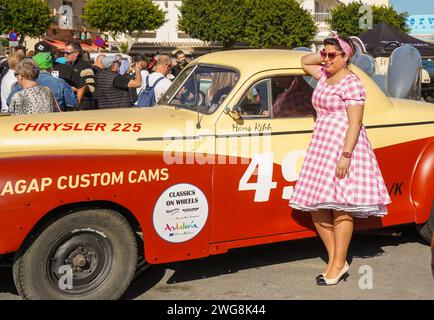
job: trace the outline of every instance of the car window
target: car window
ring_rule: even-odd
[[[239,78],[238,73],[233,70],[221,67],[205,66],[200,65],[180,74],[160,101],[159,103],[171,105],[196,111],[197,110],[202,113],[209,114],[213,113],[223,102],[233,89]]]
[[[272,118],[293,117],[311,117],[315,115],[315,111],[312,105],[312,94],[314,89],[310,83],[305,81],[310,79],[303,76],[287,75],[283,76],[271,77],[272,113]]]
[[[158,103],[164,104],[168,104],[171,99],[179,89],[180,85],[181,87],[187,79],[191,74],[195,68],[194,66],[190,67],[186,67],[175,79],[172,83],[170,87],[168,89],[163,95],[160,99]]]
[[[270,117],[270,107],[268,89],[270,79],[266,79],[257,83],[248,89],[248,90],[244,95],[239,105],[241,111],[241,115],[245,118],[252,117],[256,118],[259,117]]]

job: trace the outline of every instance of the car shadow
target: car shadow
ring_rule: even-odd
[[[16,289],[13,279],[12,268],[10,267],[0,267],[0,294],[5,293],[11,294],[17,296],[19,295]]]
[[[211,256],[206,258],[151,266],[135,279],[122,299],[133,299],[138,297],[162,280],[166,272],[166,268],[174,271],[173,275],[166,281],[168,285],[224,275],[248,269],[259,268],[265,266],[315,258],[320,257],[325,263],[327,259],[325,250],[318,237],[284,242],[230,250],[227,254]],[[378,231],[365,231],[354,234],[348,255],[348,261],[351,265],[353,258],[369,259],[369,258],[382,255],[385,251],[381,248],[391,246],[398,246],[405,243],[419,243],[427,245],[421,238],[413,226],[394,227],[395,234],[388,230]]]
[[[127,300],[136,298],[154,287],[164,278],[167,269],[175,271],[167,281],[167,285],[214,277],[237,272],[243,270],[258,268],[265,266],[315,258],[320,257],[324,262],[328,261],[325,251],[319,238],[311,238],[230,250],[228,253],[200,259],[151,266],[141,273],[132,283],[122,299]],[[429,246],[422,239],[413,226],[405,226],[397,228],[394,236],[391,232],[377,231],[369,231],[359,232],[354,235],[348,254],[348,261],[350,264],[353,258],[367,259],[384,254],[383,247],[396,246],[407,243],[419,243]],[[12,269],[8,267],[0,267],[0,294],[5,293],[19,297],[13,281]]]

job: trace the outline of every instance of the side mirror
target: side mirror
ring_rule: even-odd
[[[233,119],[235,120],[239,120],[241,117],[241,110],[239,106],[238,105],[234,105],[232,108],[232,110],[230,107],[226,107],[224,110],[224,113],[228,115]]]

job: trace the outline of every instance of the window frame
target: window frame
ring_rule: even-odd
[[[233,94],[235,89],[240,83],[240,71],[237,69],[232,67],[221,65],[205,63],[198,63],[190,67],[193,69],[189,76],[185,79],[179,87],[180,88],[185,85],[185,84],[190,78],[192,74],[194,74],[199,67],[206,67],[222,69],[226,69],[237,74],[238,80],[233,87],[227,97],[223,100],[221,104],[210,113],[205,113],[198,110],[197,104],[194,109],[187,107],[187,106],[170,103],[177,94],[179,90],[176,90],[165,105],[179,109],[188,110],[194,112],[198,112],[203,115],[211,115],[215,113],[225,102],[229,96]],[[163,95],[157,104],[161,101],[164,95]],[[185,70],[181,71],[185,73]]]
[[[246,116],[242,115],[242,120],[249,120],[268,119],[272,120],[273,119],[303,119],[312,117],[313,119],[316,115],[307,116],[289,117],[291,116],[279,117],[275,118],[272,106],[273,108],[272,86],[271,88],[272,82],[272,78],[277,77],[295,76],[304,77],[306,76],[311,77],[310,75],[306,74],[290,74],[285,73],[279,74],[264,77],[259,79],[246,89],[241,96],[241,100],[236,104],[241,107],[241,102],[250,89],[260,83],[261,81],[268,80],[267,91],[268,89],[268,99],[270,115],[265,117],[261,116],[249,115]],[[307,82],[304,79],[302,80]],[[316,88],[312,88],[313,90]]]
[[[247,120],[248,119],[272,119],[272,107],[271,109],[272,98],[269,93],[270,93],[271,87],[271,78],[267,77],[266,77],[259,80],[250,86],[248,88],[242,95],[241,101],[237,104],[241,109],[241,104],[244,99],[249,91],[256,86],[262,82],[267,82],[267,94],[268,98],[267,100],[269,115],[265,116],[257,115],[242,115],[242,118]]]

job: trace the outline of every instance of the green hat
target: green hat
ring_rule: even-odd
[[[37,63],[40,69],[44,70],[49,69],[53,66],[53,62],[51,53],[47,52],[41,52],[37,54],[31,58]]]

